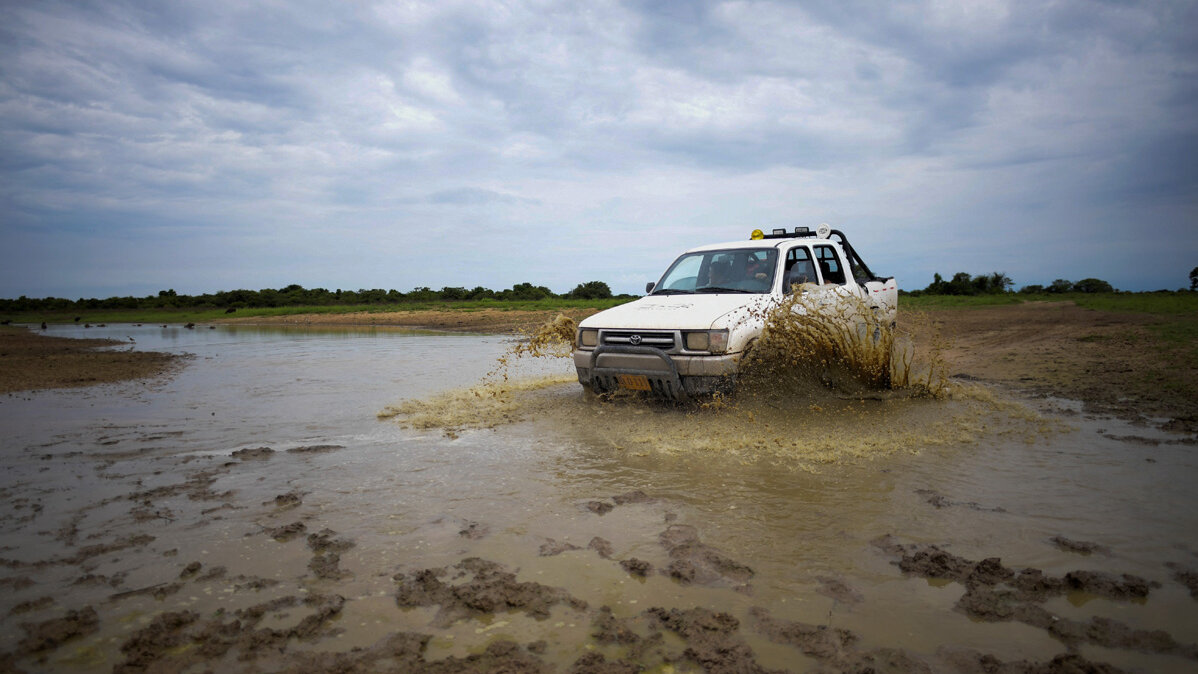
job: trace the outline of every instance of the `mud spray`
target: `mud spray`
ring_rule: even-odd
[[[833,307],[826,296],[811,292],[794,295],[765,315],[762,335],[747,351],[732,392],[682,404],[627,391],[593,397],[579,387],[569,358],[577,331],[573,320],[561,315],[525,335],[478,385],[386,408],[378,416],[417,429],[441,429],[449,438],[474,429],[490,429],[521,422],[533,423],[543,434],[570,437],[591,446],[632,453],[711,454],[748,462],[767,461],[788,469],[818,470],[821,465],[869,459],[896,453],[913,453],[934,446],[968,444],[988,435],[1016,435],[1029,442],[1060,428],[1021,404],[1002,399],[983,387],[949,380],[943,354],[947,346],[922,315],[904,315],[903,330],[885,323],[864,305],[837,297]],[[521,376],[522,361],[560,361],[563,375]],[[916,344],[913,333],[924,335],[925,344]]]

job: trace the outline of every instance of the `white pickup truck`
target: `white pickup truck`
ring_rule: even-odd
[[[825,296],[824,306],[848,304],[837,299],[857,298],[872,311],[880,324],[894,325],[897,308],[897,285],[894,278],[873,275],[842,233],[822,224],[814,232],[803,226],[789,232],[780,228],[767,235],[756,229],[749,240],[704,246],[687,251],[675,260],[658,282],[647,284],[647,296],[593,315],[580,322],[573,357],[580,384],[597,394],[625,388],[676,399],[683,399],[725,388],[737,374],[743,354],[762,333],[768,313],[794,291]]]

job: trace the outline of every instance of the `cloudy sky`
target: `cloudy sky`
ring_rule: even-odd
[[[903,289],[924,288],[934,274],[1006,272],[1019,285],[1098,276],[1129,290],[1183,287],[1198,254],[1198,2],[1178,1],[622,2],[427,2],[30,0],[0,5],[0,296],[99,297],[300,285],[332,288],[507,287],[526,280],[564,293],[582,281],[605,280],[617,291],[641,292],[683,248],[746,237],[751,229],[827,223],[844,231],[874,271],[896,275]]]

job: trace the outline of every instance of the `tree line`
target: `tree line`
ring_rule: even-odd
[[[54,297],[36,298],[0,299],[0,312],[41,311],[171,309],[226,309],[301,306],[372,305],[489,300],[506,301],[530,301],[550,299],[605,299],[613,297],[610,287],[603,281],[591,281],[578,285],[567,293],[558,295],[544,286],[537,286],[527,282],[516,284],[509,289],[497,291],[479,286],[472,289],[461,287],[446,287],[436,290],[426,287],[418,287],[408,292],[400,292],[394,289],[329,290],[324,288],[307,289],[297,283],[278,289],[246,290],[242,289],[195,295],[179,295],[174,289],[162,290],[155,295],[140,297],[131,296],[72,300]]]
[[[947,281],[938,273],[934,274],[934,279],[925,289],[910,291],[909,295],[954,295],[965,296],[999,294],[1010,292],[1015,283],[1003,272],[972,276],[966,272],[959,272]],[[1109,282],[1095,278],[1087,278],[1074,282],[1064,279],[1057,279],[1047,286],[1035,284],[1023,286],[1018,292],[1022,294],[1061,293],[1079,292],[1084,293],[1107,293],[1116,291]]]

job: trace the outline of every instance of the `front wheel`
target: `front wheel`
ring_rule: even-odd
[[[603,395],[609,392],[605,387],[593,381],[590,383],[586,383],[582,384],[585,400],[590,400]]]

